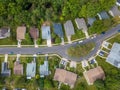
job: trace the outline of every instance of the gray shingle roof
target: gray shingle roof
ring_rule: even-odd
[[[48,65],[48,61],[44,61],[44,64],[42,65],[40,65],[40,75],[44,75],[42,76],[46,75],[49,75]]]
[[[42,32],[42,39],[51,39],[50,26],[46,26],[44,24],[41,28]]]
[[[98,15],[100,20],[105,19],[109,19],[109,16],[106,11],[103,11],[97,14]]]
[[[114,43],[110,52],[106,60],[107,62],[115,66],[116,67],[120,68],[120,44],[116,43]]]
[[[5,28],[7,27],[3,28],[0,28],[0,37],[9,37],[10,35],[10,28]]]
[[[120,11],[117,6],[113,6],[110,10],[109,12],[114,18],[116,16],[120,16]]]
[[[83,31],[87,31],[87,26],[85,21],[83,18],[79,19],[81,18],[76,18],[75,21],[77,25],[78,29],[82,29]]]
[[[35,77],[36,71],[36,63],[34,62],[30,63],[27,63],[26,73],[27,77]]]
[[[62,38],[63,37],[63,33],[62,26],[60,23],[54,23],[53,25],[54,29],[54,33],[58,35],[58,36]]]
[[[71,21],[72,20],[68,20],[68,22],[67,20],[65,24],[64,22],[64,25],[66,36],[70,36],[75,34],[73,25]]]
[[[6,62],[2,62],[2,68],[1,72],[2,76],[10,76],[11,74],[11,70],[8,69],[8,63]]]
[[[96,20],[96,18],[95,17],[91,18],[92,17],[88,18],[87,17],[88,24],[91,26]]]

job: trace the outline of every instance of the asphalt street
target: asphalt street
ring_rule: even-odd
[[[28,47],[30,48],[25,48],[9,47],[1,47],[0,50],[0,54],[12,54],[10,53],[15,54],[34,54],[38,53],[43,54],[50,54],[54,53],[52,54],[57,54],[64,58],[68,59],[69,60],[78,61],[85,60],[83,59],[87,60],[91,57],[93,57],[97,52],[100,48],[101,45],[104,40],[118,33],[118,31],[120,28],[120,24],[115,27],[109,30],[104,34],[101,34],[92,39],[91,38],[83,40],[84,41],[80,44],[85,44],[90,42],[94,42],[96,44],[94,49],[86,56],[85,57],[75,58],[68,56],[67,51],[67,50],[70,46],[74,46],[76,43],[69,44],[57,46],[47,47],[34,48]]]

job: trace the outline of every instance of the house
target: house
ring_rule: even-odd
[[[34,61],[30,62],[32,63],[27,63],[26,73],[27,77],[27,79],[32,79],[30,78],[35,77],[36,71],[36,62]]]
[[[45,40],[50,39],[51,39],[50,26],[45,26],[44,24],[41,28],[42,32],[42,39],[47,39]]]
[[[4,27],[2,28],[0,28],[0,39],[1,39],[5,38],[10,37],[10,28]]]
[[[14,74],[17,75],[23,75],[23,66],[24,65],[20,64],[20,61],[16,61],[14,64]]]
[[[120,0],[116,0],[116,5],[120,6]]]
[[[101,11],[103,12],[97,13],[97,14],[100,20],[107,19],[109,19],[110,18],[106,11]]]
[[[65,84],[68,84],[72,89],[74,86],[77,78],[77,74],[67,71],[63,69],[59,69],[57,68],[55,72],[54,79],[55,80]]]
[[[83,72],[83,74],[88,84],[89,85],[93,85],[93,84],[97,79],[101,79],[104,80],[105,79],[105,75],[103,69],[99,66],[93,69],[91,69],[87,71]]]
[[[116,43],[114,43],[110,52],[106,60],[106,62],[107,62],[114,66],[118,68],[120,68],[120,44]]]
[[[89,38],[88,32],[87,31],[88,29],[85,21],[84,18],[79,19],[81,18],[76,18],[75,21],[78,28],[80,31],[82,28],[82,32],[85,33],[87,39],[88,38]]]
[[[117,6],[113,6],[109,11],[110,15],[114,17],[119,16],[120,16],[120,11]]]
[[[71,20],[69,20],[65,22],[64,25],[65,33],[68,39],[69,43],[71,43],[71,36],[75,34],[73,25]]]
[[[90,26],[94,25],[93,24],[96,20],[96,18],[94,17],[89,17],[88,19],[87,17],[88,25]]]
[[[17,39],[17,40],[21,40],[25,39],[26,27],[24,26],[21,26],[17,27],[17,37],[16,35]]]
[[[77,18],[76,17],[75,22],[79,30],[82,29],[83,31],[83,32],[88,30],[85,20],[83,18],[79,19],[81,18]]]
[[[51,39],[50,26],[42,25],[41,29],[42,31],[42,39],[46,39],[47,41],[47,46],[49,47],[53,46],[51,44]]]
[[[62,42],[63,44],[64,42],[64,36],[62,28],[62,25],[59,23],[55,23],[53,24],[54,32],[54,33],[60,37]]]
[[[8,69],[8,63],[6,62],[2,62],[2,66],[1,69],[2,67],[1,74],[3,76],[10,76],[11,75],[11,71],[12,70]]]
[[[40,76],[43,77],[49,75],[49,67],[48,69],[49,65],[47,59],[47,58],[46,56],[46,60],[45,60],[43,65],[40,65],[40,70],[39,68],[40,72]]]
[[[54,23],[53,25],[54,29],[54,33],[60,37],[61,38],[63,38],[64,35],[63,34],[62,25],[59,23]]]
[[[38,28],[32,27],[31,27],[29,32],[30,32],[31,39],[32,38],[35,40],[37,40],[39,36],[39,32]]]

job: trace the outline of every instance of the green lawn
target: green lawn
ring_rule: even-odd
[[[0,45],[16,45],[17,43],[17,41],[10,38],[6,38],[4,39],[0,39]]]
[[[120,69],[119,69],[108,63],[107,63],[105,59],[98,57],[96,59],[100,67],[101,66],[105,72],[106,77],[104,83],[105,83],[105,87],[104,88],[103,86],[104,90],[119,90],[120,88]]]
[[[109,40],[107,41],[110,42],[112,44],[115,42],[120,43],[120,34],[116,35],[116,36]]]
[[[72,57],[83,57],[89,54],[91,50],[95,47],[95,44],[91,42],[83,45],[79,45],[79,44],[75,46],[70,47],[67,51],[68,55]]]

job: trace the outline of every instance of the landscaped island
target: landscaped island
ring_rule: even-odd
[[[95,44],[91,42],[83,45],[76,44],[78,45],[70,47],[67,51],[70,56],[73,57],[83,57],[89,54],[92,49],[94,49],[95,45]]]

